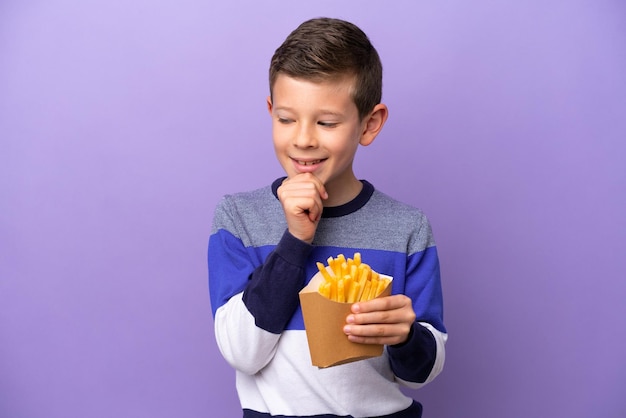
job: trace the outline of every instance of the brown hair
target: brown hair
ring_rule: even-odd
[[[271,60],[269,73],[270,95],[279,73],[295,78],[299,78],[316,82],[346,76],[355,76],[353,99],[362,120],[382,99],[382,65],[378,54],[365,33],[355,25],[344,20],[328,18],[315,18],[302,23],[292,32],[275,52]]]

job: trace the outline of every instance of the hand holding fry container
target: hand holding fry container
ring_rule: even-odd
[[[353,258],[346,259],[343,254],[328,258],[326,267],[321,261],[317,263],[319,271],[299,294],[311,359],[313,365],[322,368],[338,365],[381,355],[383,351],[383,345],[361,344],[350,342],[343,331],[347,316],[351,313],[351,307],[353,303],[390,295],[392,277],[375,272],[368,264],[362,262],[360,253],[355,253]]]

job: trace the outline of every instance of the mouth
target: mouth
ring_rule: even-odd
[[[299,160],[295,159],[294,161],[298,164],[304,166],[311,166],[316,165],[322,162],[323,160],[324,159],[312,160]]]
[[[326,158],[316,159],[300,159],[296,157],[292,159],[293,167],[297,173],[311,173],[318,172],[321,168],[326,160]]]

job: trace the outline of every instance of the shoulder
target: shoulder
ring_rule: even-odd
[[[386,232],[387,237],[396,237],[408,240],[408,246],[410,252],[422,250],[435,245],[434,239],[430,222],[428,218],[422,209],[401,201],[386,194],[376,189],[367,206],[369,221],[372,224],[378,225],[378,229],[382,232]]]
[[[368,203],[369,209],[377,218],[389,217],[394,218],[399,222],[405,221],[414,222],[418,220],[421,222],[428,222],[426,215],[421,208],[416,207],[392,197],[377,189],[376,189]]]
[[[270,213],[278,202],[273,194],[270,186],[266,186],[261,188],[224,195],[216,206],[214,216],[214,229],[222,225],[231,225],[245,219],[257,217],[259,213]]]
[[[222,200],[218,203],[218,207],[223,206],[232,206],[243,209],[248,208],[264,209],[268,206],[275,207],[279,203],[277,195],[277,190],[285,177],[281,177],[273,181],[270,185],[252,190],[239,192],[223,196]]]
[[[240,239],[247,246],[258,246],[274,244],[278,242],[286,227],[283,212],[279,201],[272,191],[271,185],[258,189],[225,195],[218,203],[214,213],[211,234],[215,234],[219,232],[228,233]]]
[[[244,210],[249,207],[255,207],[260,204],[263,205],[272,203],[274,199],[270,186],[266,186],[261,188],[224,195],[218,203],[217,208],[229,208],[237,210]]]

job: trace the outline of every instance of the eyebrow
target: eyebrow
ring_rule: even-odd
[[[331,110],[325,109],[323,109],[316,113],[318,113],[318,115],[325,116],[342,117],[345,115],[342,113]],[[282,111],[295,112],[293,108],[286,106],[278,106],[273,108],[274,111]]]
[[[345,115],[342,113],[329,110],[322,110],[319,115],[328,116],[342,117]]]

